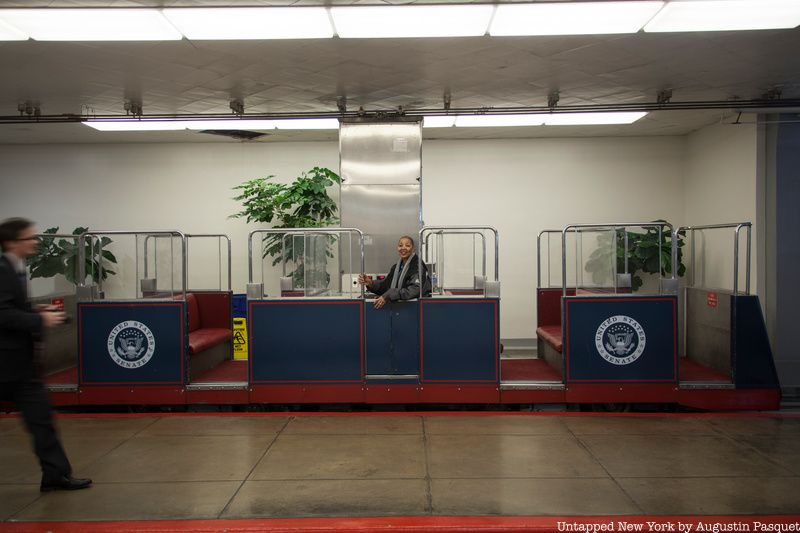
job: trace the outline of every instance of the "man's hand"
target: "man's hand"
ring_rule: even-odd
[[[362,285],[364,285],[368,288],[372,288],[372,280],[370,280],[366,274],[361,273],[363,274],[359,274],[358,278],[358,282]]]
[[[375,300],[374,307],[376,309],[380,309],[385,306],[386,300],[382,295]]]
[[[43,323],[44,327],[49,328],[62,324],[65,320],[65,313],[53,311],[41,310],[40,313]]]

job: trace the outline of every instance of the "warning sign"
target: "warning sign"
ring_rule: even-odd
[[[233,318],[233,337],[234,359],[237,360],[248,360],[248,348],[246,318]]]
[[[717,293],[715,292],[709,292],[707,295],[707,303],[708,307],[715,308],[717,307],[718,299]]]

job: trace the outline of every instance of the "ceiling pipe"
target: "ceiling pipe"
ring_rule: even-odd
[[[624,104],[604,104],[560,105],[556,107],[540,106],[458,108],[404,109],[402,113],[406,117],[423,116],[490,115],[525,114],[561,114],[595,112],[647,111],[708,110],[719,109],[767,113],[794,112],[800,107],[800,99],[758,99],[756,100],[724,100],[673,102],[647,102]],[[73,114],[47,115],[34,116],[26,118],[18,115],[0,116],[0,124],[65,123],[75,123],[91,120],[111,120],[123,122],[232,120],[231,114],[151,114],[136,116],[127,115]],[[319,118],[351,118],[361,116],[375,116],[390,117],[400,113],[396,110],[360,110],[343,112],[329,111],[294,113],[249,113],[238,115],[233,120],[240,119],[244,120],[251,119],[265,120]]]

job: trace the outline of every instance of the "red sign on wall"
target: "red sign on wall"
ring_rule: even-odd
[[[716,292],[709,292],[707,295],[707,305],[712,308],[716,308],[717,306],[718,301],[717,294]]]
[[[54,298],[52,299],[51,300],[51,305],[54,309],[56,311],[63,312],[64,310],[64,299],[62,298]]]

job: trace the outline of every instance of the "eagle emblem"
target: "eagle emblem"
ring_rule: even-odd
[[[605,346],[608,351],[617,355],[618,356],[623,356],[628,354],[632,348],[634,331],[631,329],[627,331],[614,333],[606,332],[607,340]]]
[[[130,370],[139,368],[148,363],[155,353],[156,341],[153,332],[142,322],[132,320],[120,322],[110,332],[107,339],[107,351],[112,360],[121,367]]]
[[[144,336],[138,336],[131,338],[124,338],[121,336],[117,336],[118,345],[116,348],[117,353],[123,358],[129,360],[133,360],[139,358],[145,349],[143,346]]]
[[[644,352],[646,345],[646,336],[645,331],[641,324],[632,317],[624,315],[615,315],[608,318],[601,323],[595,334],[595,346],[598,353],[605,361],[614,365],[622,366],[630,364],[640,358]]]

